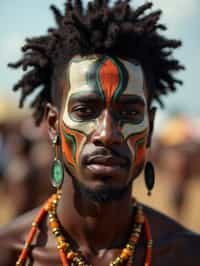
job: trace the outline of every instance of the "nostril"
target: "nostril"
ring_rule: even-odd
[[[94,142],[95,145],[98,146],[103,146],[103,144],[100,140],[96,139]]]

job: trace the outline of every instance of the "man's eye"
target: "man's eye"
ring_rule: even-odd
[[[79,120],[87,120],[95,118],[97,111],[93,108],[89,106],[75,106],[71,111],[71,115],[72,119]]]
[[[79,113],[88,115],[88,114],[92,113],[92,109],[88,107],[82,106],[83,107],[78,107],[73,110],[74,112],[78,112]]]
[[[121,113],[122,116],[134,116],[140,113],[138,113],[138,112],[133,110],[131,111],[123,110]]]
[[[125,122],[132,123],[140,123],[144,118],[144,114],[143,112],[138,110],[133,110],[134,109],[130,110],[121,110],[120,115],[120,119]]]

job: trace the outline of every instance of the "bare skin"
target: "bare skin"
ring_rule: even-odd
[[[102,79],[106,85],[103,89],[106,96],[106,105],[102,104],[100,97],[94,96],[95,92],[92,87],[87,87],[85,92],[85,73],[73,76],[73,71],[77,72],[76,66],[81,62],[86,70],[91,63],[91,56],[87,62],[80,58],[75,60],[72,68],[67,69],[70,83],[70,88],[64,96],[62,107],[60,113],[55,106],[47,105],[47,120],[50,128],[49,133],[52,140],[58,132],[62,139],[61,148],[66,168],[70,162],[73,167],[71,174],[80,182],[87,186],[92,191],[102,186],[113,187],[118,190],[128,185],[131,180],[136,178],[144,165],[146,149],[149,147],[153,128],[154,109],[147,109],[147,103],[148,99],[147,92],[144,88],[144,78],[139,67],[131,65],[127,62],[122,61],[127,68],[127,72],[136,77],[137,85],[131,81],[127,79],[126,87],[116,102],[110,104],[107,89],[113,87],[116,82],[118,73],[112,64],[112,60],[106,58],[101,73]],[[131,228],[132,206],[131,186],[127,189],[125,194],[117,200],[109,200],[102,202],[92,200],[76,189],[71,177],[66,172],[62,189],[63,193],[57,209],[57,215],[65,231],[75,248],[79,249],[88,262],[95,266],[106,266],[119,255],[129,236],[129,232]],[[200,237],[184,228],[169,218],[145,206],[144,211],[149,221],[153,238],[153,256],[151,266],[158,266],[173,265],[180,266],[197,266],[200,262],[200,257],[198,253],[200,242]],[[24,241],[32,221],[38,210],[33,211],[21,217],[0,232],[0,265],[14,265],[18,254],[23,247]],[[40,230],[29,256],[30,264],[35,266],[56,265],[61,265],[55,241],[45,219],[40,226]],[[77,128],[88,138],[82,138],[78,149],[77,160],[71,160],[69,146],[65,146],[65,135],[61,134],[67,130],[72,136]],[[134,265],[144,266],[145,247],[146,241],[142,232],[134,259]],[[132,135],[141,137],[141,131],[144,132],[143,137],[142,156],[138,156],[138,150],[135,139],[129,139]],[[74,96],[79,85],[81,94],[72,99],[70,95]],[[84,164],[86,158],[92,154],[93,159]],[[124,164],[125,153],[131,163]],[[118,121],[122,119],[121,115],[126,116],[123,122],[118,125]],[[79,121],[84,122],[84,127],[80,126]],[[101,173],[105,170],[107,174],[105,177]],[[108,161],[104,161],[104,156],[108,156]],[[64,120],[66,128],[61,127]],[[98,150],[98,156],[93,156]],[[74,121],[69,119],[76,117]]]
[[[198,266],[200,261],[199,254],[200,239],[199,235],[193,233],[175,222],[169,218],[145,206],[144,210],[149,219],[151,227],[154,243],[153,249],[152,266],[163,266],[167,265],[186,266]],[[0,258],[0,265],[8,266],[15,265],[18,255],[24,244],[24,240],[30,227],[32,221],[38,210],[39,209],[20,217],[8,227],[1,231],[0,238],[1,255]],[[40,235],[38,237],[36,247],[34,247],[31,253],[31,261],[30,265],[39,266],[61,265],[54,238],[48,228],[46,221],[44,221],[42,227]],[[81,250],[85,257],[90,257],[92,265],[97,265],[107,266],[111,260],[119,254],[120,249],[114,248],[107,250],[101,249],[94,251],[85,247]],[[140,241],[135,257],[135,265],[142,266],[144,262],[145,246],[145,242]],[[105,229],[104,232],[105,243],[107,240],[107,236],[111,237],[113,230],[109,230]],[[117,225],[116,227],[120,227],[118,223],[112,223],[112,229]],[[122,242],[126,240],[122,236],[121,240]],[[123,220],[127,222],[127,218]],[[125,235],[127,230],[125,230],[124,235]],[[80,227],[78,229],[79,232]]]

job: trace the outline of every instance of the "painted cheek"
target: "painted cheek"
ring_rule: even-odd
[[[73,130],[69,128],[63,123],[61,125],[61,147],[65,162],[74,168],[77,169],[77,168],[79,161],[79,155],[82,147],[86,139],[86,136],[83,134],[75,130]]]
[[[71,132],[77,132],[84,136],[86,136],[90,135],[93,130],[97,127],[97,121],[95,120],[88,122],[89,121],[84,122],[80,122],[72,120],[72,119],[69,115],[68,109],[69,99],[67,99],[65,106],[63,117],[63,122],[64,126],[68,128],[69,131],[71,128]]]
[[[144,130],[143,132],[133,135],[135,136],[130,136],[127,140],[127,142],[132,152],[132,153],[134,160],[134,167],[136,167],[140,165],[144,160],[145,159],[146,143],[147,130]]]

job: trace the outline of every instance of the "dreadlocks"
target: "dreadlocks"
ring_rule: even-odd
[[[18,83],[13,88],[14,91],[21,89],[21,96],[19,106],[22,107],[27,96],[40,87],[42,88],[31,104],[31,107],[35,109],[33,115],[38,126],[42,120],[44,115],[45,106],[47,102],[54,102],[53,96],[57,87],[52,85],[55,82],[56,72],[61,65],[66,64],[74,55],[79,54],[83,56],[95,53],[116,55],[135,59],[140,62],[144,70],[151,101],[156,99],[163,106],[160,96],[176,89],[176,85],[182,82],[174,78],[173,73],[184,68],[179,62],[172,57],[172,51],[181,45],[180,41],[165,38],[159,32],[167,29],[164,25],[158,23],[161,14],[160,10],[145,14],[152,6],[152,3],[146,3],[136,9],[131,7],[128,0],[118,0],[113,6],[109,5],[109,0],[96,0],[88,3],[86,9],[83,8],[81,0],[66,0],[64,14],[54,6],[51,6],[57,26],[48,30],[48,34],[44,36],[27,39],[26,44],[22,47],[23,57],[16,63],[9,64],[10,67],[16,68],[21,67],[26,72]]]

